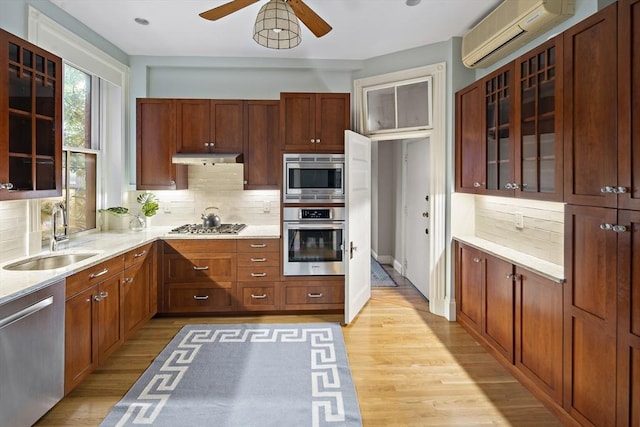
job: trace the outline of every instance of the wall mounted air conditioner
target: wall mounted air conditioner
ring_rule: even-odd
[[[484,68],[498,61],[519,48],[537,36],[543,33],[573,15],[575,11],[575,0],[504,0],[499,6],[475,26],[462,39],[462,62],[469,68]]]

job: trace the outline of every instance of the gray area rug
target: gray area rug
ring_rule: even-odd
[[[380,264],[371,256],[371,287],[398,287],[397,283],[393,280]]]
[[[128,426],[145,425],[175,427],[180,426],[252,427],[316,427],[324,426],[357,427],[362,425],[357,398],[351,375],[340,325],[329,323],[306,324],[258,324],[190,325],[183,327],[103,421],[100,426]]]

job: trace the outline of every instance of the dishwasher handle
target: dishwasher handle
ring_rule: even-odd
[[[3,318],[0,318],[0,330],[35,313],[53,304],[53,296],[49,296],[49,297],[42,300],[17,312]]]

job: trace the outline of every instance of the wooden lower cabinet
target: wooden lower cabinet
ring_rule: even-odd
[[[237,272],[237,291],[238,311],[272,311],[281,309],[280,260],[280,239],[244,239],[238,241],[237,247],[238,251],[237,258],[238,265]]]
[[[236,310],[236,239],[211,240],[207,239],[187,239],[183,240],[168,240],[163,242],[163,313],[199,313],[230,312]]]
[[[565,382],[564,405],[569,414],[582,424],[602,426],[615,425],[616,413],[616,366],[617,246],[617,233],[607,228],[604,224],[617,224],[617,213],[616,209],[586,206],[566,205],[565,210],[565,266],[567,278],[564,295],[564,356]]]
[[[484,257],[482,252],[474,248],[458,243],[457,248],[456,279],[456,304],[458,321],[468,328],[480,333],[482,325],[482,299],[485,269]]]
[[[282,282],[282,307],[286,310],[326,310],[343,309],[345,297],[344,281],[343,277],[328,277],[325,279],[294,280]]]
[[[563,284],[554,281],[464,244],[457,242],[456,279],[456,301],[458,321],[519,379],[544,401],[555,408],[555,412],[561,412],[563,392]]]
[[[76,386],[98,366],[104,362],[124,341],[124,328],[121,309],[123,276],[121,267],[109,276],[105,273],[99,274],[108,269],[101,264],[92,269],[91,275],[105,279],[89,286],[75,294],[70,293],[84,280],[85,273],[81,272],[67,278],[68,284],[67,288],[65,330],[65,394],[69,392]],[[121,266],[123,257],[118,257]]]
[[[123,285],[123,320],[125,332],[125,339],[129,338],[152,317],[157,311],[157,277],[156,272],[154,244],[150,244],[137,248],[125,254],[125,265]]]
[[[562,367],[563,343],[562,323],[563,319],[563,284],[548,279],[517,266],[515,272],[516,283],[515,290],[515,366],[541,390],[551,397],[558,405],[562,403],[563,372]]]
[[[514,363],[514,282],[515,276],[513,272],[514,266],[510,263],[498,258],[485,254],[486,277],[483,289],[484,293],[483,299],[482,335],[502,357],[510,363]]]

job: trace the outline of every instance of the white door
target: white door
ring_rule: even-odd
[[[429,208],[430,204],[428,199],[430,188],[429,153],[429,139],[413,139],[406,142],[406,181],[404,198],[406,205],[405,216],[405,257],[406,261],[405,270],[405,275],[425,297],[429,299],[429,270],[430,258],[429,250],[430,238],[428,232],[431,212]]]
[[[356,316],[370,298],[371,294],[370,286],[371,274],[370,258],[371,238],[370,232],[371,214],[371,140],[361,135],[348,130],[345,133],[345,203],[347,215],[345,230],[345,257],[346,261],[345,288],[345,324],[349,324]]]

